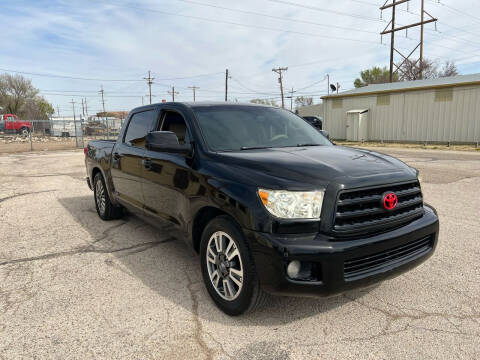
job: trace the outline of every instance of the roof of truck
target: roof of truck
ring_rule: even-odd
[[[229,106],[230,107],[234,106],[243,107],[273,107],[269,105],[250,103],[225,102],[217,101],[218,102],[210,101],[199,101],[197,102],[173,102],[155,103],[134,108],[132,111],[136,111],[145,109],[146,110],[159,105],[182,105],[190,108],[209,107]]]

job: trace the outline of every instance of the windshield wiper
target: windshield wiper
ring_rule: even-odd
[[[309,146],[322,146],[322,144],[314,143],[306,143],[302,144],[299,144],[295,145],[298,147]]]
[[[262,149],[273,148],[270,146],[259,146],[245,147],[246,146],[242,147],[241,146],[240,150],[249,150],[258,149]]]

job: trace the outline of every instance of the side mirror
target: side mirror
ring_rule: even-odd
[[[192,147],[190,144],[180,145],[175,133],[168,131],[154,131],[147,134],[146,139],[146,148],[153,151],[182,154],[183,155],[191,155],[192,151]]]
[[[325,130],[319,130],[320,133],[328,139],[330,139],[329,136],[329,132]]]

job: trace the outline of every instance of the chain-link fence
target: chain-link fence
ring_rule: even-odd
[[[0,125],[0,153],[7,153],[31,151],[56,150],[82,148],[86,146],[89,140],[96,139],[116,139],[123,124],[124,119],[91,117],[87,118],[77,118],[75,119],[66,117],[62,118],[59,117],[48,120],[22,120],[6,121]]]

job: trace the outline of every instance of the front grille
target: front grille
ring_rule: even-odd
[[[433,248],[433,236],[431,235],[424,238],[404,244],[405,245],[400,246],[374,254],[366,256],[348,260],[344,262],[344,280],[349,281],[356,280],[370,275],[378,271],[392,266],[401,264],[426,254]]]
[[[415,181],[401,184],[380,186],[372,188],[359,189],[353,190],[347,190],[340,192],[337,202],[333,231],[339,236],[346,236],[357,235],[380,232],[393,229],[423,215],[423,200],[419,182]],[[398,203],[395,209],[389,211],[385,209],[382,204],[382,196],[387,192],[392,192],[396,194],[398,198]]]

